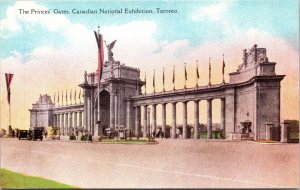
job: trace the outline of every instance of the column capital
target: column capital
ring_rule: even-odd
[[[198,103],[202,100],[194,100],[195,103],[199,102]]]

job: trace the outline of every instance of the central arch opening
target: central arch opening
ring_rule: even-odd
[[[104,90],[100,92],[100,127],[101,125],[100,129],[104,130],[102,131],[103,133],[105,129],[109,127],[110,123],[110,95],[108,91]]]

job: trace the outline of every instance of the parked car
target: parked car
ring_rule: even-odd
[[[43,134],[44,128],[38,127],[35,128],[30,130],[29,129],[28,138],[26,139],[31,140],[33,140],[34,141],[38,139],[40,139],[42,142],[43,138]]]
[[[26,130],[19,130],[19,135],[18,136],[19,140],[23,139],[27,139],[28,137],[28,131]]]

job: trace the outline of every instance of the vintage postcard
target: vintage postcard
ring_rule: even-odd
[[[237,188],[299,188],[299,1],[295,0],[223,0],[173,1],[169,0],[145,1],[4,1],[0,2],[0,96],[1,188]]]

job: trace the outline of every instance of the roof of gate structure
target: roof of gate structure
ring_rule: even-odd
[[[237,87],[241,87],[249,85],[258,80],[264,80],[279,81],[283,79],[285,75],[276,75],[275,70],[276,62],[269,62],[266,54],[267,50],[264,48],[257,48],[256,44],[251,48],[243,51],[243,63],[239,65],[237,70],[235,72],[229,73],[230,79],[228,83],[222,83],[218,84],[195,87],[189,88],[177,89],[166,91],[149,93],[145,94],[141,94],[130,98],[136,105],[151,104],[167,102],[174,102],[197,99],[209,99],[224,98],[226,95],[225,91],[232,88]]]
[[[102,77],[100,83],[103,84],[108,83],[113,80],[114,81],[121,81],[129,83],[133,83],[138,85],[141,86],[145,84],[145,82],[141,81],[140,78],[140,69],[138,68],[130,67],[120,63],[120,61],[116,61],[112,60],[114,61],[105,61],[104,65],[103,66],[103,70]],[[98,76],[97,72],[87,73],[85,79],[87,84],[95,88],[98,84]]]

